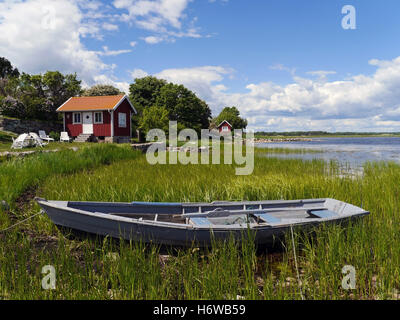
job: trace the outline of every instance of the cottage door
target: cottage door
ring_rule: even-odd
[[[93,134],[93,113],[91,112],[83,112],[83,134]]]

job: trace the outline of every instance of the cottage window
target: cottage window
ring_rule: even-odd
[[[103,112],[95,112],[95,119],[94,123],[97,124],[102,124],[103,122]]]
[[[127,127],[126,118],[126,113],[119,113],[118,116],[118,126],[121,128],[125,128]]]
[[[81,113],[73,113],[73,124],[80,124],[81,122]]]
[[[227,126],[223,126],[222,129],[222,131],[226,132],[229,131],[229,127]]]

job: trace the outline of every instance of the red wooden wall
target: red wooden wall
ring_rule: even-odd
[[[114,112],[114,136],[131,136],[131,114],[132,110],[127,100],[125,99],[121,104]],[[126,118],[127,124],[126,128],[119,128],[118,125],[118,113],[126,113]]]

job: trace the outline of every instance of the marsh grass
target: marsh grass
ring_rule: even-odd
[[[84,157],[91,165],[82,160],[79,165],[61,169],[54,163],[54,170],[37,180],[40,185],[38,195],[49,199],[93,201],[187,201],[297,199],[330,197],[364,207],[371,212],[371,216],[345,226],[323,225],[309,231],[294,229],[294,240],[301,282],[297,281],[292,242],[289,233],[279,251],[256,248],[250,236],[242,242],[214,242],[212,248],[203,250],[195,247],[176,250],[145,245],[139,242],[114,241],[108,238],[96,240],[65,238],[43,214],[12,232],[0,235],[0,294],[1,298],[34,299],[295,299],[301,299],[300,291],[308,299],[396,299],[399,286],[400,241],[399,192],[400,166],[393,163],[367,163],[362,176],[348,178],[340,176],[336,164],[322,161],[283,160],[256,155],[255,169],[251,176],[235,176],[235,165],[149,165],[144,156],[136,156],[132,159],[122,160],[126,155],[115,158],[111,166],[95,167],[107,162],[107,157],[96,163],[99,154],[88,150]],[[48,264],[54,265],[57,271],[57,290],[42,290],[41,285],[41,267]],[[341,287],[342,267],[350,264],[356,268],[356,290],[347,291]],[[26,206],[26,214],[37,213],[38,207],[34,204]],[[15,189],[23,190],[17,183]]]

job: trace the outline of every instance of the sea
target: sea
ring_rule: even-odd
[[[285,148],[302,149],[305,151],[309,150],[312,152],[282,154],[278,153],[273,153],[267,155],[270,157],[292,159],[294,158],[307,160],[320,159],[327,161],[337,161],[340,165],[356,169],[361,169],[366,162],[379,161],[390,161],[400,163],[400,137],[346,137],[344,138],[332,137],[312,138],[311,141],[295,141],[287,142],[265,143],[255,144],[259,148]]]

